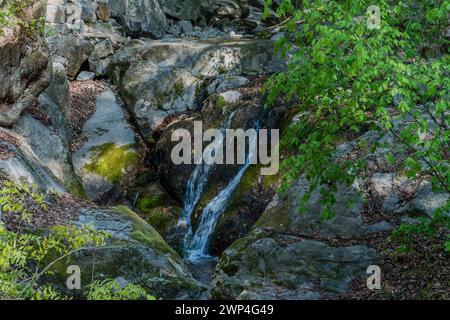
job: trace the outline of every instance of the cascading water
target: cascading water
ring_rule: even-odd
[[[186,258],[193,261],[210,257],[207,253],[208,243],[220,216],[226,209],[228,202],[237,186],[238,186],[242,178],[246,171],[252,163],[252,159],[255,155],[255,149],[249,147],[250,151],[246,158],[246,162],[236,175],[228,184],[203,210],[201,214],[201,219],[197,228],[193,235],[190,227],[190,234],[185,239],[185,250]],[[255,145],[258,141],[249,140],[249,145]],[[256,134],[253,139],[257,139]],[[259,129],[257,125],[256,129]]]
[[[188,232],[185,237],[185,242],[184,246],[186,249],[186,240],[192,236],[191,220],[191,216],[194,211],[203,192],[206,184],[208,180],[209,173],[213,165],[209,165],[202,162],[201,164],[197,164],[187,183],[187,187],[184,199],[184,207],[182,215],[182,219],[178,222],[178,226],[184,224],[188,228]],[[236,111],[233,111],[228,117],[226,123],[221,130],[223,134],[226,129],[230,127],[232,121]],[[225,142],[222,140],[220,141],[215,141],[218,145],[222,145]]]

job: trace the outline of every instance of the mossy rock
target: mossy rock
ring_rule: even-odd
[[[117,146],[115,143],[107,143],[93,148],[92,147],[93,156],[89,164],[85,164],[84,169],[88,172],[97,174],[105,178],[112,183],[120,183],[124,176],[131,166],[136,165],[138,158],[138,156],[132,145]]]
[[[182,208],[178,207],[172,207],[162,206],[151,209],[145,210],[142,215],[144,220],[152,226],[165,238],[169,231],[171,231],[177,224],[177,222],[182,212]]]
[[[46,282],[77,298],[82,298],[82,294],[86,287],[92,280],[100,280],[120,277],[131,283],[143,286],[147,292],[161,299],[198,299],[204,296],[206,288],[196,281],[186,267],[180,257],[164,240],[156,230],[127,207],[120,206],[105,208],[91,208],[84,210],[74,224],[80,226],[89,224],[98,230],[104,230],[113,236],[106,245],[79,251],[72,255],[69,260],[58,261],[52,268],[54,274],[45,278]],[[82,290],[68,290],[66,286],[67,275],[66,270],[69,265],[78,265],[81,270]]]

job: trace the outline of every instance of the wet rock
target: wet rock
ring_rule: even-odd
[[[152,158],[152,161],[157,168],[159,176],[164,187],[172,196],[180,202],[183,201],[187,182],[194,168],[194,165],[184,164],[174,165],[171,159],[171,152],[174,146],[180,142],[176,141],[172,141],[171,138],[172,134],[175,130],[182,129],[188,130],[189,132],[193,132],[193,119],[185,119],[187,120],[177,121],[169,125],[164,131],[162,135],[159,139],[155,147]]]

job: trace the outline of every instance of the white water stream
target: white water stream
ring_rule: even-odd
[[[200,221],[194,233],[191,224],[192,215],[204,190],[212,165],[201,164],[197,165],[188,181],[184,204],[183,219],[188,228],[188,232],[185,237],[184,242],[184,252],[185,256],[188,260],[195,261],[208,258],[212,258],[207,253],[209,240],[220,217],[226,209],[229,201],[234,191],[239,184],[243,176],[250,165],[254,156],[254,152],[250,152],[246,158],[246,162],[228,184],[202,211]],[[222,131],[223,132],[230,127],[234,114],[233,112],[229,117]],[[249,145],[254,145],[258,141],[249,141]],[[216,142],[223,146],[224,140]],[[248,149],[253,150],[253,148]]]

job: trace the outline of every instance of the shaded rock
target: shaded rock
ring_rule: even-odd
[[[216,92],[221,93],[229,90],[238,88],[243,86],[247,84],[248,83],[248,79],[244,77],[238,76],[234,76],[220,75],[213,81],[209,84],[207,89],[209,94],[212,94]]]
[[[179,23],[178,23],[182,32],[186,33],[193,32],[193,27],[192,23],[188,20],[181,20],[183,21],[179,21]]]
[[[282,299],[311,300],[320,299],[324,293],[335,294],[346,292],[352,279],[362,277],[365,273],[368,266],[376,261],[377,255],[375,250],[364,246],[332,247],[322,242],[309,240],[294,242],[287,238],[285,243],[280,239],[274,239],[262,234],[253,233],[251,238],[245,238],[240,240],[227,249],[218,264],[213,282],[212,297],[219,299]]]
[[[106,75],[109,71],[109,66],[112,60],[112,56],[114,52],[112,42],[108,39],[96,44],[89,58],[89,62],[90,70],[94,72],[96,76],[102,76]]]
[[[80,0],[79,3],[81,6],[81,19],[85,22],[91,23],[95,23],[97,20],[96,9],[97,11],[97,5],[95,1],[89,0]]]
[[[62,113],[66,116],[70,108],[70,91],[69,84],[65,70],[65,66],[60,63],[55,61],[57,59],[54,59],[52,76],[51,81],[49,85],[45,91],[45,93],[58,107]],[[46,113],[51,117],[51,113]]]
[[[73,80],[77,75],[83,63],[87,61],[90,55],[94,48],[94,46],[91,42],[73,35],[55,35],[47,38],[48,41],[53,54],[58,55],[67,59],[67,65],[66,70],[67,76],[69,80]]]
[[[24,114],[14,128],[17,133],[21,135],[31,149],[38,160],[39,165],[45,168],[56,176],[65,188],[75,194],[80,195],[84,193],[72,166],[70,150],[68,145],[68,141],[64,137],[60,137],[57,133],[57,131],[45,126],[40,122],[32,117],[28,114]]]
[[[367,226],[363,225],[361,217],[362,202],[354,188],[341,188],[335,207],[338,216],[331,221],[319,222],[321,206],[317,194],[307,203],[307,212],[301,215],[297,210],[302,196],[308,187],[308,183],[300,178],[282,197],[277,194],[248,236],[238,240],[225,250],[219,262],[213,284],[213,297],[241,299],[251,298],[258,299],[318,299],[324,294],[331,295],[347,292],[351,281],[365,274],[367,267],[377,261],[377,254],[375,250],[363,245],[353,246],[331,247],[326,243],[326,239],[341,238],[348,238],[370,232]],[[347,204],[349,200],[355,203],[352,209]],[[305,240],[310,238],[316,238],[319,240]]]
[[[159,38],[163,36],[167,27],[167,19],[158,1],[156,0],[130,0],[120,4],[116,2],[124,2],[121,0],[111,0],[109,3],[112,9],[113,15],[116,19],[125,29],[127,34],[133,37],[142,36],[148,36],[156,38]]]
[[[50,55],[44,39],[37,35],[27,35],[22,31],[20,27],[14,25],[14,21],[10,21],[12,26],[4,29],[0,37],[0,126],[11,126],[17,122],[23,110],[31,106],[37,97],[48,85],[50,81],[52,64],[50,60]],[[45,6],[43,1],[39,1],[25,13],[31,17],[38,18],[44,15]]]
[[[181,202],[183,201],[187,182],[191,174],[194,169],[194,165],[184,164],[174,165],[171,159],[171,150],[180,142],[171,140],[172,133],[176,130],[181,129],[185,129],[193,133],[193,119],[185,119],[187,120],[177,121],[169,125],[164,131],[157,143],[154,150],[152,157],[153,164],[158,168],[158,173],[162,183],[166,190],[168,190],[174,198]]]
[[[160,0],[161,4],[165,13],[170,16],[182,20],[188,20],[195,21],[199,19],[201,14],[201,4],[202,0]]]
[[[230,18],[244,18],[248,16],[249,12],[249,8],[247,4],[247,0],[202,0],[202,7],[205,12],[210,16],[217,19]]]
[[[0,128],[0,135],[6,135],[13,138],[5,139],[0,139],[0,176],[16,183],[25,183],[36,186],[37,189],[42,192],[50,192],[63,193],[65,192],[64,188],[59,182],[57,178],[47,169],[40,165],[40,161],[26,141],[19,135],[11,131]]]
[[[79,81],[94,80],[95,76],[95,73],[87,71],[83,71],[77,76],[76,80]]]

